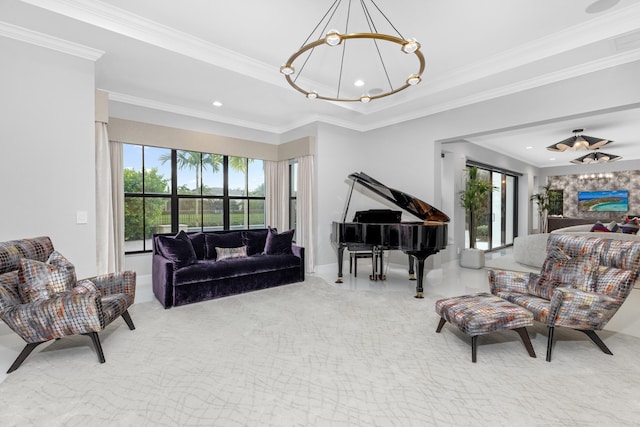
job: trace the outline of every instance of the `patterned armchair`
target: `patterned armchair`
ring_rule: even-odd
[[[603,329],[620,307],[630,293],[640,272],[640,242],[582,237],[558,234],[550,234],[547,244],[547,255],[540,274],[527,273],[499,270],[488,270],[491,293],[527,309],[533,313],[535,320],[548,326],[547,361],[551,362],[554,328],[559,326],[571,328],[583,332],[606,354],[613,354],[595,332]]]
[[[25,347],[6,373],[10,373],[17,369],[28,356],[39,344],[66,336],[79,334],[88,335],[92,340],[101,363],[106,362],[97,333],[121,316],[132,331],[135,327],[127,310],[133,303],[135,295],[136,275],[133,271],[103,275],[87,279],[76,281],[74,267],[55,250],[49,237],[37,237],[37,238],[0,242],[0,318],[27,343]]]

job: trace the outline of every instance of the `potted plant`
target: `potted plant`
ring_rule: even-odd
[[[467,176],[465,189],[459,193],[461,206],[469,213],[469,249],[464,249],[461,255],[460,262],[462,267],[480,268],[484,267],[484,251],[476,249],[477,223],[477,216],[482,205],[485,202],[488,195],[497,188],[491,185],[491,183],[478,177],[478,168],[475,166],[467,169]]]
[[[550,186],[552,184],[548,183],[542,187],[542,192],[533,194],[530,199],[531,200],[536,202],[538,211],[539,219],[539,227],[540,233],[546,233],[548,229],[547,224],[547,215],[549,210],[551,206],[551,191]]]

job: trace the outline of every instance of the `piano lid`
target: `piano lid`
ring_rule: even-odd
[[[398,190],[386,186],[362,172],[349,174],[349,178],[358,183],[410,213],[426,221],[448,222],[450,220],[447,215],[425,202],[415,197]]]

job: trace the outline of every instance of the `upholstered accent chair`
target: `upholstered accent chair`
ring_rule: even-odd
[[[534,320],[542,323],[548,327],[547,353],[546,360],[551,361],[555,327],[567,327],[583,332],[606,354],[613,354],[596,333],[604,327],[617,311],[630,293],[640,272],[640,242],[594,238],[557,234],[550,234],[547,243],[547,255],[540,274],[500,270],[489,270],[488,274],[491,293],[527,309],[533,313]]]
[[[0,242],[0,318],[27,343],[7,373],[15,371],[34,349],[40,344],[67,336],[80,334],[89,336],[92,340],[100,362],[104,364],[105,360],[98,334],[109,324],[121,316],[131,330],[135,328],[127,310],[133,303],[135,297],[136,275],[133,271],[103,275],[78,281],[72,264],[54,249],[49,236]]]

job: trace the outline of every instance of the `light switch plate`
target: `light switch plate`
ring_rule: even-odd
[[[76,220],[77,224],[87,224],[88,222],[88,215],[87,211],[77,211],[76,214]]]

